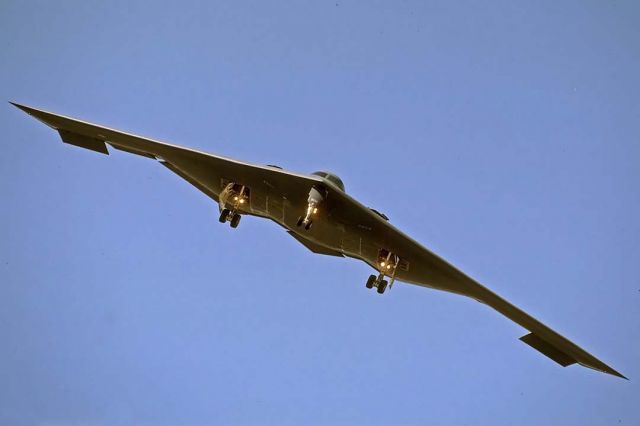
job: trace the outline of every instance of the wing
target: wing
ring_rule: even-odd
[[[577,363],[589,368],[627,379],[624,376],[569,340],[480,284],[391,225],[386,218],[366,207],[345,193],[334,188],[333,197],[329,198],[331,214],[348,229],[358,230],[360,252],[348,255],[364,260],[376,269],[375,257],[365,255],[366,249],[371,253],[383,247],[399,256],[406,262],[406,269],[397,271],[397,278],[402,281],[422,286],[460,294],[473,298],[491,307],[531,332],[519,339],[561,365],[566,366]]]
[[[297,214],[305,208],[308,191],[313,184],[321,183],[332,188],[327,201],[328,214],[345,230],[349,230],[339,242],[323,246],[299,236],[295,237],[313,252],[338,256],[343,254],[363,260],[375,268],[376,252],[383,247],[399,255],[407,264],[399,273],[398,280],[468,296],[488,305],[531,332],[520,339],[563,366],[579,363],[587,367],[624,378],[624,376],[526,313],[490,291],[397,229],[382,217],[327,181],[317,177],[293,173],[274,167],[256,165],[153,140],[18,104],[12,104],[60,133],[63,142],[105,154],[109,153],[107,146],[120,150],[155,159],[216,201],[226,182],[240,182],[252,188],[251,211],[242,212],[271,218],[281,224],[295,223]],[[333,247],[341,247],[338,252]]]
[[[304,208],[309,188],[321,178],[293,173],[274,167],[256,165],[227,158],[138,136],[11,102],[13,105],[59,132],[63,142],[108,155],[108,146],[120,150],[154,159],[186,180],[201,191],[216,201],[221,190],[229,182],[241,182],[252,189],[251,209],[242,213],[260,216],[270,216],[283,217],[289,214],[296,214]]]

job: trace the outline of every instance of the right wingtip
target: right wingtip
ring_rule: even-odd
[[[628,381],[630,380],[629,378],[620,373],[615,370],[611,369],[611,371],[608,371],[606,372],[612,375],[616,376]]]
[[[588,368],[607,374],[621,378],[625,380],[629,381],[630,379],[614,369],[605,364],[595,366],[580,362],[581,365]]]
[[[628,378],[606,364],[579,348],[578,354],[571,355],[571,352],[567,353],[561,348],[553,344],[532,332],[519,339],[560,365],[564,367],[577,363],[585,367],[604,373],[628,380]]]

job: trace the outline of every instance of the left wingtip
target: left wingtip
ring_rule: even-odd
[[[13,101],[9,101],[9,103],[29,115],[40,121],[44,124],[54,129],[57,129],[56,123],[57,119],[64,118],[64,117],[55,114],[39,109],[27,106]]]
[[[23,111],[29,113],[30,108],[24,105],[17,103],[18,102],[9,101],[10,104]]]

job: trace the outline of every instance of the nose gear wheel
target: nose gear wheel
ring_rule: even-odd
[[[317,214],[318,210],[318,206],[323,202],[326,196],[326,191],[323,187],[315,186],[310,189],[307,201],[307,206],[306,211],[304,216],[300,216],[296,224],[298,228],[304,226],[304,230],[310,230],[312,226],[313,222],[313,216]]]

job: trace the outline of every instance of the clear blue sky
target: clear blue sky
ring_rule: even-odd
[[[193,424],[428,424],[441,425],[640,424],[640,191],[640,8],[635,1],[453,2],[388,1],[274,2],[39,2],[3,0],[0,4],[0,97],[182,145],[301,172],[329,169],[342,177],[350,194],[388,215],[394,224],[475,278],[562,333],[632,379],[626,381],[575,366],[564,369],[517,340],[526,331],[485,306],[463,297],[402,284],[381,297],[363,286],[370,269],[357,261],[314,256],[271,222],[246,217],[236,231],[217,223],[217,206],[199,191],[150,160],[115,151],[110,158],[62,144],[54,132],[9,105],[1,106],[2,152],[0,163],[0,424]]]

